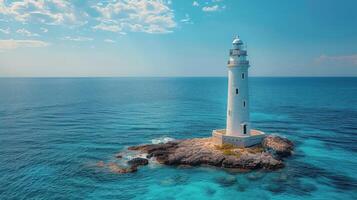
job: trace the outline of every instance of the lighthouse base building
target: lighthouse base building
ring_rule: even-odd
[[[251,129],[250,119],[249,104],[248,69],[250,67],[249,62],[247,59],[247,52],[243,45],[242,39],[241,41],[237,36],[233,41],[233,48],[230,50],[228,64],[227,63],[228,71],[228,91],[227,114],[227,118],[226,129],[217,130],[213,130],[212,137],[214,142],[219,145],[230,144],[240,147],[246,147],[253,146],[260,143],[265,138],[265,133],[257,130]]]
[[[235,136],[227,135],[226,133],[226,129],[222,129],[218,130],[213,130],[212,134],[213,142],[218,145],[229,144],[239,147],[248,147],[256,145],[260,143],[261,143],[265,136],[265,133],[261,131],[257,130],[251,130],[249,135],[245,136]]]

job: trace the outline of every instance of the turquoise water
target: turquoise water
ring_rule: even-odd
[[[252,123],[254,127],[270,133],[280,134],[294,141],[297,145],[294,156],[286,160],[287,165],[284,169],[272,172],[259,171],[248,173],[238,173],[208,168],[195,168],[187,169],[163,166],[153,163],[132,174],[119,175],[95,166],[98,161],[110,162],[116,160],[113,155],[129,146],[171,138],[177,139],[209,136],[212,129],[225,128],[227,78],[40,78],[8,79],[2,78],[0,82],[0,199],[196,199],[357,199],[357,78],[250,78]]]

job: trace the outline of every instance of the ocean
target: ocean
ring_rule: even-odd
[[[186,168],[170,167],[152,163],[131,174],[115,174],[96,165],[99,161],[107,162],[116,162],[115,154],[133,145],[178,139],[210,136],[212,130],[225,127],[227,91],[227,78],[221,77],[205,78],[0,78],[0,199],[137,199],[166,199],[215,199],[219,200],[242,199],[329,199],[340,200],[357,199],[357,78],[250,78],[250,105],[252,126],[267,133],[285,136],[294,142],[296,146],[293,156],[285,159],[286,168],[275,171],[257,171],[240,173],[207,167]]]

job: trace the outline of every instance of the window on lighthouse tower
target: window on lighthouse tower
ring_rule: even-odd
[[[237,87],[236,90],[236,94],[240,93],[239,92]]]
[[[245,74],[243,72],[242,74],[242,79],[246,78],[245,77]]]

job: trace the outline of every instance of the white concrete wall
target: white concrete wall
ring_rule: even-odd
[[[212,134],[213,142],[218,145],[229,144],[236,145],[234,146],[241,147],[246,147],[253,146],[262,142],[262,141],[265,137],[266,136],[265,133],[260,131],[254,130],[252,130],[259,133],[259,134],[248,136],[247,135],[241,136],[229,136],[225,134],[224,130],[213,130]]]

